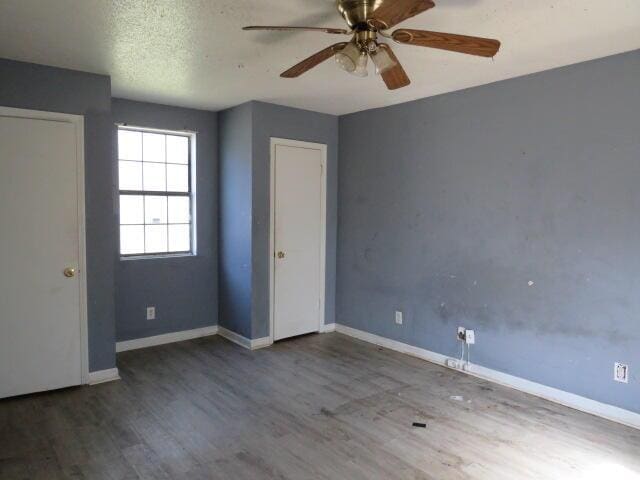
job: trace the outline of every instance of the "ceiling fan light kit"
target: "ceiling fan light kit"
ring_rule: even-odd
[[[387,52],[384,48],[377,48],[371,55],[372,60],[375,65],[376,69],[376,73],[381,74],[394,67],[396,63]]]
[[[338,65],[344,70],[349,73],[353,73],[357,70],[359,59],[360,61],[361,52],[356,43],[352,41],[347,44],[343,49],[339,51],[335,54],[335,58]]]
[[[359,55],[355,71],[352,73],[356,76],[360,77],[364,77],[368,76],[368,72],[367,68],[368,64],[368,54],[362,50]]]
[[[410,85],[410,80],[394,53],[388,44],[378,42],[378,36],[390,39],[397,43],[432,48],[485,57],[494,57],[501,46],[498,40],[437,32],[407,29],[399,29],[391,33],[385,32],[399,23],[434,7],[435,3],[431,0],[336,0],[337,9],[349,27],[349,30],[334,28],[309,27],[261,26],[244,27],[244,30],[306,31],[352,36],[351,41],[334,44],[300,62],[281,74],[282,78],[296,78],[333,56],[340,68],[356,76],[364,77],[368,75],[367,64],[370,57],[388,89],[393,90]]]

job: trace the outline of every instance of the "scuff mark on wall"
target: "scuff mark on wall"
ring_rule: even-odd
[[[479,331],[478,342],[473,348],[476,362],[512,374],[639,411],[640,385],[624,391],[612,391],[611,369],[614,361],[640,362],[637,345],[640,340],[640,256],[637,252],[640,239],[640,195],[636,181],[640,176],[640,143],[637,130],[640,109],[637,82],[630,78],[640,76],[640,51],[625,55],[378,110],[340,117],[340,142],[337,322],[451,356],[460,355],[454,332],[459,325]],[[409,323],[400,329],[393,323],[393,308],[412,312]],[[363,121],[368,125],[366,139],[361,136]]]

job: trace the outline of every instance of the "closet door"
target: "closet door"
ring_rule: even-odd
[[[274,143],[273,152],[274,195],[272,212],[274,237],[274,295],[273,299],[274,341],[307,333],[319,331],[322,322],[321,311],[324,281],[324,210],[323,206],[325,149],[321,145],[298,142],[288,143]]]
[[[81,310],[80,257],[78,183],[78,137],[81,133],[77,122],[31,118],[15,111],[0,109],[0,398],[82,384],[83,360]]]

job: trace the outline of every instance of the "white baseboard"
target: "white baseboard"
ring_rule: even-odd
[[[533,395],[580,411],[635,428],[640,430],[640,414],[551,387],[547,386],[478,365],[471,364],[468,370],[455,370]],[[417,347],[342,325],[336,323],[335,330],[340,333],[395,351],[411,355],[448,368],[447,361],[450,357]]]
[[[98,371],[90,372],[89,371],[87,385],[96,385],[102,383],[118,380],[120,379],[118,370],[116,367],[111,369],[102,370]]]
[[[251,342],[250,346],[251,350],[255,350],[268,347],[274,344],[270,337],[261,337],[263,338],[254,339],[249,342]]]
[[[336,329],[336,324],[334,323],[330,323],[332,324],[323,324],[320,329],[320,333],[327,333],[334,332]]]
[[[609,420],[635,428],[640,430],[640,414],[574,394],[491,369],[479,365],[471,364],[467,373],[471,375],[491,381],[495,383],[537,396],[562,405]]]
[[[336,324],[336,331],[355,338],[402,353],[408,354],[428,361],[439,365],[446,366],[445,363],[448,357],[431,351],[393,340],[363,331],[351,328],[340,324]]]
[[[223,327],[218,327],[218,334],[223,337],[232,342],[245,348],[251,349],[251,340],[241,335],[234,332]]]
[[[121,352],[171,343],[183,341],[208,336],[218,334],[218,326],[210,326],[201,328],[183,331],[175,332],[137,339],[122,341],[116,343],[116,352]]]
[[[265,337],[257,339],[249,339],[237,333],[227,329],[223,327],[218,327],[218,334],[223,337],[232,342],[247,349],[254,350],[266,347],[272,345],[272,341],[269,337]]]

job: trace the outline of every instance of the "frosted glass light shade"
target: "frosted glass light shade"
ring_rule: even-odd
[[[371,53],[371,57],[376,67],[376,73],[380,74],[393,67],[397,64],[391,57],[385,48],[378,48],[373,52]]]
[[[352,73],[356,70],[360,56],[360,50],[354,42],[349,42],[342,50],[335,54],[336,61],[340,67],[347,72]]]
[[[356,65],[356,69],[352,73],[359,77],[364,77],[368,76],[367,63],[368,65],[368,56],[366,52],[361,52]]]

